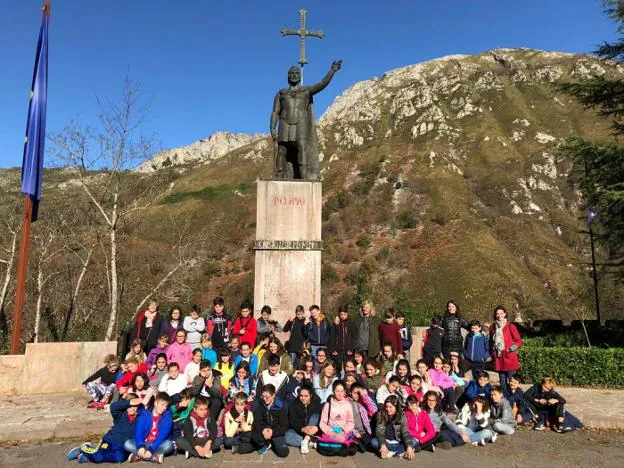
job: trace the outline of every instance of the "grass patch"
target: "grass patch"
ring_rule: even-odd
[[[235,190],[239,191],[240,193],[245,194],[249,192],[250,187],[250,183],[230,184],[227,183],[216,186],[209,186],[197,191],[181,192],[171,194],[163,198],[160,202],[160,204],[172,204],[185,201],[189,199],[212,200],[232,195]]]

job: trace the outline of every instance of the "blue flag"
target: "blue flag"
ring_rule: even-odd
[[[31,220],[36,222],[38,215],[38,205],[41,198],[44,154],[45,150],[45,139],[48,69],[48,32],[50,8],[47,0],[43,8],[42,22],[37,45],[33,77],[31,90],[22,168],[22,193],[29,195],[32,201],[33,207]]]

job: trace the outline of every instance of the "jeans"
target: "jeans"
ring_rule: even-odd
[[[471,443],[480,441],[481,440],[486,440],[491,439],[491,438],[493,434],[491,430],[489,429],[483,429],[480,431],[475,432],[471,429],[466,427],[465,429],[464,427],[465,432],[469,435],[470,441]]]
[[[507,423],[499,422],[495,422],[492,426],[493,431],[500,434],[506,435],[510,435],[514,433],[515,429],[513,425]]]
[[[500,385],[506,397],[509,393],[509,381],[512,376],[516,374],[516,371],[499,371],[498,375],[499,373]]]
[[[251,432],[242,432],[238,435],[233,437],[224,437],[223,444],[226,449],[230,449],[235,446],[239,447],[238,448],[238,453],[243,454],[251,453],[255,450],[251,442]]]
[[[97,448],[92,448],[85,445],[81,446],[81,452],[91,463],[121,463],[127,459],[127,454],[123,446],[114,445],[101,441]]]
[[[162,454],[166,456],[172,453],[174,448],[173,441],[168,439],[167,439],[151,454],[155,455]],[[124,443],[124,448],[127,452],[137,454],[138,450],[137,449],[136,444],[134,439],[129,439]]]
[[[301,434],[292,428],[287,430],[285,434],[286,444],[293,447],[300,447],[301,443],[305,436]],[[309,419],[308,426],[318,426],[320,419],[320,414],[312,414]]]
[[[396,456],[400,456],[405,452],[406,448],[402,443],[396,442],[390,442],[386,441],[386,446],[389,452],[394,452]],[[376,452],[379,453],[381,448],[379,442],[378,438],[372,438],[370,444],[371,448]]]
[[[320,347],[321,348],[325,346],[317,345],[311,345],[311,353],[312,357],[316,358],[317,351]]]

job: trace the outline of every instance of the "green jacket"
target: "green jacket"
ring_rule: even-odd
[[[368,357],[376,357],[379,353],[380,349],[379,330],[379,326],[381,322],[381,317],[378,315],[372,316],[371,314],[369,322],[369,336]],[[357,336],[355,342],[355,348],[358,349],[360,325],[363,319],[361,313],[354,318],[356,329]]]

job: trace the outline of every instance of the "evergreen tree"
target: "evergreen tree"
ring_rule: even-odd
[[[610,120],[613,131],[613,141],[592,141],[586,138],[576,137],[568,139],[560,149],[561,154],[571,159],[575,166],[576,180],[579,184],[588,206],[593,206],[597,214],[596,222],[600,227],[597,232],[599,241],[607,248],[611,265],[619,275],[624,275],[624,148],[618,139],[624,134],[624,79],[614,79],[601,76],[595,76],[575,83],[569,83],[559,86],[560,90],[574,97],[586,107],[597,111],[600,116]],[[616,42],[610,43],[606,42],[593,53],[606,60],[624,62],[624,0],[603,0],[605,11],[618,25],[619,38]]]

